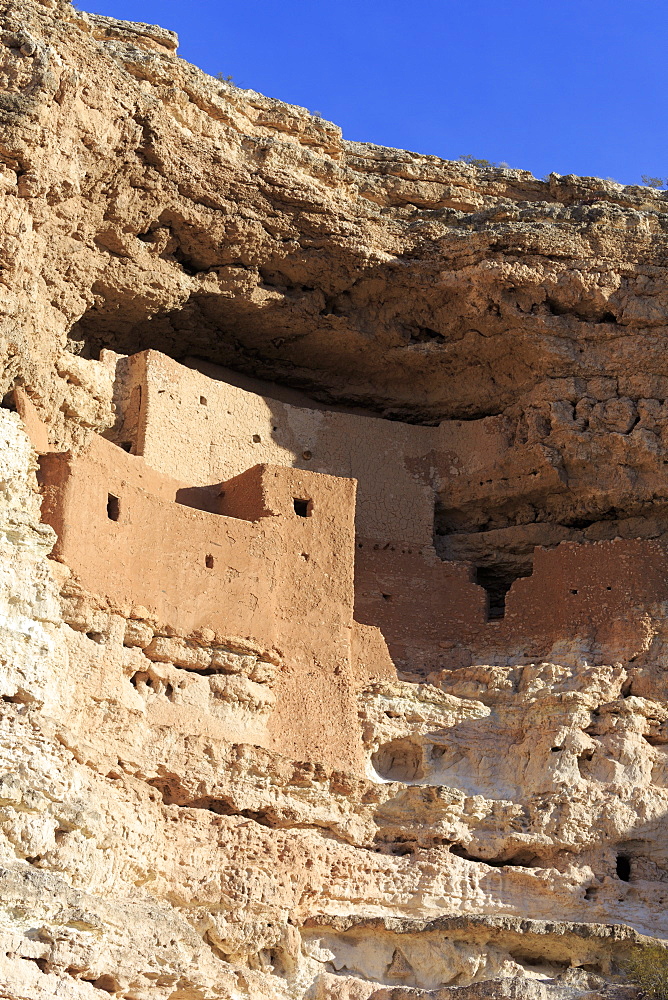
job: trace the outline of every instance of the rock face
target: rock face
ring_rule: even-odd
[[[64,0],[0,1],[0,282],[0,550],[0,996],[12,1000],[114,996],[128,1000],[463,1000],[634,997],[620,972],[629,949],[649,938],[668,939],[668,628],[668,494],[667,196],[593,179],[480,168],[342,140],[339,129],[305,111],[214,80],[178,59],[172,32],[81,13]]]

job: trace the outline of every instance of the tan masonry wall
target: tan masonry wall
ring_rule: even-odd
[[[631,658],[647,639],[645,611],[668,600],[668,552],[665,545],[651,540],[616,540],[585,544],[565,542],[554,548],[535,548],[532,576],[516,580],[507,594],[505,618],[486,622],[484,590],[471,581],[473,570],[461,563],[448,563],[394,547],[394,551],[370,547],[363,561],[357,561],[355,614],[360,621],[380,627],[396,665],[421,672],[477,662],[503,662],[505,658],[529,661],[574,652],[584,660],[593,655],[602,663]]]
[[[126,397],[132,400],[122,430],[135,450],[142,451],[147,464],[165,474],[202,485],[235,476],[257,461],[356,479],[355,618],[381,629],[397,666],[418,671],[486,657],[494,661],[507,657],[543,657],[561,643],[581,638],[583,647],[597,646],[617,653],[610,619],[624,620],[631,646],[642,640],[642,606],[668,600],[664,549],[659,543],[621,540],[580,545],[564,543],[555,549],[536,549],[533,576],[515,582],[508,593],[504,620],[486,622],[486,592],[473,582],[473,570],[467,563],[441,562],[432,547],[435,491],[454,486],[458,476],[501,467],[508,447],[500,425],[494,421],[452,421],[430,428],[282,400],[210,377],[150,350],[128,359]],[[535,476],[535,457],[529,450],[516,472],[519,490],[526,490],[527,477]],[[198,501],[206,507],[204,492]],[[480,482],[481,496],[488,487]]]
[[[357,626],[353,620],[354,481],[280,467],[256,466],[237,478],[231,491],[237,516],[198,510],[175,501],[185,487],[147,467],[144,461],[99,438],[94,438],[87,453],[77,459],[67,454],[50,454],[42,458],[43,517],[59,534],[54,556],[69,566],[86,591],[106,596],[123,615],[132,616],[134,606],[143,606],[153,618],[187,634],[207,627],[223,638],[234,637],[270,651],[282,664],[276,688],[277,704],[269,722],[268,743],[294,757],[324,759],[353,768],[361,758],[349,721],[355,714],[355,691],[360,679],[386,676],[391,665],[378,632]],[[308,517],[295,513],[294,499],[308,503]],[[364,650],[364,663],[352,658],[351,645]],[[119,502],[111,509],[116,520],[109,517],[110,498]]]
[[[355,685],[391,673],[393,666],[419,673],[475,662],[543,659],[564,651],[611,662],[639,650],[646,638],[645,609],[668,602],[666,546],[654,541],[609,541],[536,550],[532,575],[511,585],[503,620],[486,621],[486,592],[474,583],[470,564],[440,561],[431,545],[435,487],[462,470],[482,469],[504,459],[502,435],[479,425],[455,422],[435,428],[417,427],[351,413],[305,407],[222,382],[149,351],[124,361],[123,412],[116,444],[96,438],[82,457],[47,455],[43,460],[45,517],[59,533],[57,553],[91,592],[107,596],[117,605],[148,607],[156,619],[188,631],[206,627],[280,651],[285,666],[280,678],[281,694],[270,727],[291,753],[337,753],[352,761],[360,751],[348,740]],[[119,521],[110,521],[105,511],[109,493],[120,498]],[[309,517],[299,517],[293,505],[296,498],[308,506]]]
[[[157,471],[192,484],[205,484],[229,479],[259,461],[357,480],[356,530],[359,537],[385,544],[388,540],[415,548],[432,549],[433,539],[435,491],[464,471],[469,475],[498,465],[508,447],[503,434],[487,421],[446,421],[433,428],[309,405],[305,396],[299,405],[262,394],[258,380],[243,379],[257,390],[242,388],[180,364],[151,349],[128,359],[127,407],[120,436]]]
[[[166,475],[194,485],[225,481],[257,463],[268,463],[358,480],[356,520],[358,534],[385,542],[389,538],[420,546],[432,546],[433,494],[431,482],[438,474],[431,454],[438,440],[438,430],[349,413],[295,406],[205,376],[151,350],[131,358],[130,380],[141,389],[141,415],[137,424],[133,413],[125,435],[149,466]]]

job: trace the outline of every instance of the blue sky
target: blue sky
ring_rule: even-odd
[[[157,23],[180,33],[180,55],[212,74],[231,74],[237,84],[318,112],[341,126],[345,137],[452,158],[466,153],[530,170],[539,177],[552,171],[611,177],[624,183],[639,183],[642,173],[668,178],[668,0],[376,0],[226,0],[76,0],[82,9],[124,19]]]

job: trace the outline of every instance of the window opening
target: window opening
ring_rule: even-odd
[[[204,396],[200,396],[199,403],[200,401],[200,405],[206,406],[207,404],[207,398]]]
[[[626,882],[630,881],[631,868],[629,856],[624,855],[618,855],[616,863],[616,874],[619,879]]]
[[[214,558],[212,554],[207,554],[205,560],[205,564],[207,569],[214,569]]]
[[[297,515],[301,517],[307,517],[311,516],[312,506],[312,501],[304,499],[293,498],[294,510]]]
[[[107,517],[113,521],[118,521],[120,514],[120,501],[118,497],[108,493],[107,506]]]
[[[477,567],[475,577],[476,584],[483,587],[487,594],[487,621],[493,621],[503,619],[505,615],[506,605],[506,595],[516,577],[505,573],[497,567]]]

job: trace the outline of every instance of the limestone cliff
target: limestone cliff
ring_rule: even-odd
[[[4,405],[0,413],[0,996],[11,1000],[115,996],[127,1000],[379,1000],[635,996],[619,971],[634,942],[668,938],[668,713],[667,550],[668,377],[667,196],[596,179],[488,169],[343,140],[337,127],[307,112],[210,78],[176,57],[176,36],[164,29],[84,14],[64,0],[3,0],[0,4],[0,366]],[[244,537],[258,562],[286,542],[297,582],[290,606],[279,602],[280,578],[244,575],[208,550],[184,599],[131,594],[73,562],[78,539],[97,539],[89,512],[67,523],[73,543],[57,542],[59,478],[106,449],[120,486],[105,490],[107,530],[122,517],[112,503],[130,482],[138,509],[177,499],[179,524],[227,524],[230,548]],[[296,543],[313,496],[298,491],[318,477],[338,477],[349,522],[346,534],[333,516],[329,550],[311,523],[310,549]],[[128,357],[148,350],[166,355],[144,424]],[[226,602],[198,618],[200,585],[214,569],[248,618]],[[220,384],[255,395],[205,435],[202,422],[228,399]],[[461,599],[456,615],[480,614],[480,627],[439,611],[442,579]],[[293,525],[265,484],[284,467]],[[332,616],[329,587],[336,596],[335,640],[325,656],[320,631]],[[164,517],[155,521],[151,557],[159,562]],[[266,470],[251,489],[242,474],[258,463]],[[352,525],[353,479],[358,480],[356,533]],[[291,616],[300,647],[286,643]],[[127,562],[141,547],[108,554]]]

